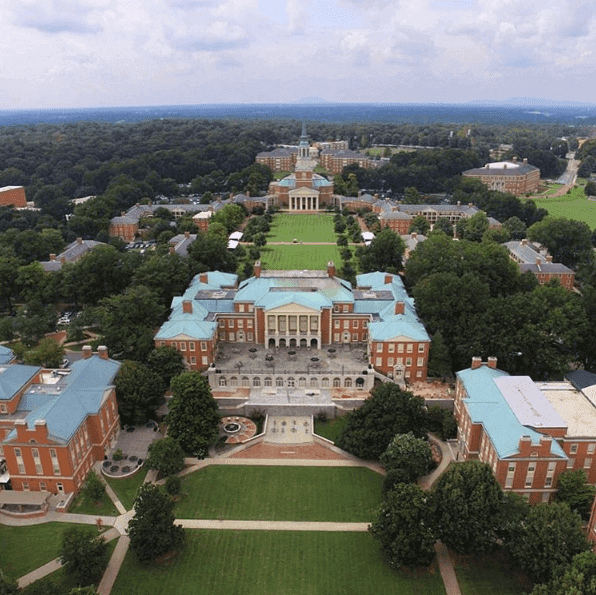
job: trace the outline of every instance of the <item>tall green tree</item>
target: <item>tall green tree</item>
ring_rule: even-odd
[[[198,372],[185,372],[172,380],[171,385],[173,396],[169,403],[168,426],[168,435],[177,440],[185,452],[202,459],[207,455],[209,446],[217,440],[220,418],[216,401],[213,397],[207,379]]]
[[[123,423],[130,423],[136,425],[142,424],[155,417],[155,411],[162,401],[164,392],[163,385],[160,377],[148,367],[136,361],[126,360],[122,364],[115,379],[115,383],[119,414]]]
[[[380,271],[392,273],[396,274],[402,269],[402,259],[405,249],[405,243],[399,235],[388,228],[385,228],[374,238],[369,246],[365,247],[360,246],[356,253],[362,273]]]
[[[571,510],[577,512],[585,522],[589,519],[596,491],[596,487],[587,483],[587,476],[583,469],[567,470],[560,474],[557,483],[557,492],[556,496],[558,501],[565,503],[569,506]]]
[[[146,561],[153,560],[164,554],[181,548],[184,543],[184,529],[179,525],[175,525],[174,503],[158,486],[151,484],[145,484],[140,487],[134,502],[135,516],[130,520],[127,531],[130,539],[131,549],[139,561]]]
[[[108,546],[102,536],[93,535],[87,528],[73,527],[63,532],[60,551],[60,559],[65,568],[65,572],[72,577],[78,586],[85,586],[99,581],[108,562]]]
[[[587,551],[576,555],[565,571],[554,576],[549,582],[536,585],[529,595],[596,595],[596,556],[592,551]]]
[[[526,517],[517,530],[512,533],[505,545],[512,558],[534,582],[544,582],[563,572],[575,556],[590,549],[582,528],[581,520],[578,514],[570,510],[566,503],[539,504],[531,507]]]
[[[459,553],[468,554],[486,551],[492,547],[496,540],[497,521],[503,504],[503,494],[489,466],[476,460],[450,466],[433,487],[432,498],[435,514],[435,525],[438,538]]]
[[[150,445],[148,451],[148,457],[145,463],[148,468],[157,470],[161,476],[170,476],[176,474],[184,468],[184,452],[178,441],[169,436],[159,440],[157,440]]]
[[[383,552],[391,567],[398,570],[404,567],[417,567],[430,565],[435,556],[434,545],[436,539],[432,528],[432,518],[429,502],[429,494],[417,486],[401,483],[389,492],[369,530],[375,539],[379,540]]]
[[[415,437],[411,431],[406,434],[399,434],[394,437],[383,454],[381,455],[380,460],[388,472],[391,471],[398,472],[401,482],[408,483],[413,483],[433,469],[435,465],[432,456],[432,452],[427,440]]]
[[[149,354],[147,362],[150,369],[161,377],[164,391],[169,387],[172,379],[182,373],[185,369],[184,361],[182,355],[177,349],[170,345],[164,345],[156,348]]]
[[[369,398],[357,409],[351,412],[336,444],[341,448],[363,459],[379,459],[395,435],[407,433],[411,431],[415,437],[423,437],[426,432],[426,418],[423,399],[409,392],[401,390],[399,386],[392,383],[385,383],[373,389]]]

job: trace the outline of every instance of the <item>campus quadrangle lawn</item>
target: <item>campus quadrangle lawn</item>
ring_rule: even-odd
[[[338,246],[333,244],[327,245],[308,245],[292,244],[290,245],[279,245],[267,246],[261,250],[261,255],[260,259],[265,269],[274,270],[326,270],[328,261],[333,261],[338,269],[341,264],[341,258],[339,252]]]
[[[404,574],[391,570],[382,558],[378,545],[368,533],[257,531],[232,531],[186,530],[186,547],[173,562],[161,566],[155,564],[139,565],[129,549],[111,595],[179,595],[186,592],[195,595],[264,595],[379,595],[385,593],[404,595],[444,595],[445,591],[439,572],[422,572],[417,576]]]
[[[271,226],[271,230],[267,236],[267,242],[293,242],[294,239],[304,242],[326,242],[335,243],[337,239],[334,228],[333,216],[324,214],[297,214],[293,215],[285,214],[278,214],[273,217]]]
[[[586,198],[583,188],[580,187],[572,189],[571,194],[555,198],[537,198],[533,199],[538,207],[545,208],[552,217],[565,217],[569,219],[581,221],[585,222],[592,230],[596,228],[596,201],[590,201]]]
[[[382,476],[366,468],[318,467],[220,466],[213,465],[183,477],[182,496],[175,509],[176,519],[207,519],[301,521],[363,522],[372,521],[376,510],[382,501]]]
[[[66,523],[53,522],[19,527],[0,525],[0,569],[8,579],[17,579],[57,557],[61,544],[62,533],[73,526],[82,526]]]
[[[531,591],[532,583],[519,573],[508,567],[499,557],[493,558],[487,558],[467,560],[465,563],[454,560],[454,564],[462,595],[519,595]]]
[[[139,488],[143,483],[148,471],[147,467],[142,469],[132,477],[121,479],[106,478],[109,484],[117,495],[120,501],[127,510],[132,510],[134,499]]]

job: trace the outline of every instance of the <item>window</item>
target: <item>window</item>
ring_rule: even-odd
[[[222,387],[226,387],[227,385],[227,379],[224,377],[220,377],[219,380],[219,386]]]
[[[202,365],[209,365],[209,358],[206,356],[202,356],[201,359]],[[193,357],[192,359],[194,360],[195,358]]]
[[[287,380],[287,386],[291,388],[295,387],[295,380],[293,377],[289,377]]]
[[[382,365],[382,359],[381,357],[377,357],[375,360],[375,364],[377,367],[381,367]]]
[[[230,332],[229,334],[228,332],[228,338],[230,342],[234,342],[236,339],[235,333],[234,332]]]
[[[298,386],[304,388],[307,386],[306,382],[306,378],[302,377],[300,377],[298,381]]]
[[[200,345],[201,351],[207,351],[207,343],[205,342],[201,342]],[[190,350],[194,350],[194,344],[191,343],[192,346],[193,344],[193,348]]]
[[[394,353],[395,351],[395,345],[394,343],[390,343],[388,346],[388,352],[390,353]]]
[[[4,404],[0,404],[0,413],[7,413],[7,406]]]
[[[221,328],[225,328],[225,320],[221,319],[219,321],[219,327]]]
[[[346,378],[344,382],[344,387],[349,388],[353,387],[352,386],[352,379],[350,378]]]
[[[278,387],[282,387],[284,386],[284,382],[283,378],[279,377],[277,378],[276,379],[276,386]]]
[[[573,468],[573,467],[575,463],[575,459],[573,458],[569,458],[567,462],[567,468]]]
[[[368,321],[366,320],[365,319],[362,323],[363,328],[367,328],[368,324]]]
[[[335,329],[339,329],[340,327],[340,320],[336,319],[335,321],[334,319],[334,327]]]
[[[547,492],[543,492],[542,495],[542,502],[544,503],[548,503],[550,498],[550,494]]]
[[[227,325],[229,329],[234,328],[234,320],[230,319],[228,319]]]
[[[345,313],[349,312],[349,306],[348,304],[344,304],[343,307],[343,312]]]
[[[244,304],[238,304],[238,312],[244,313],[243,312],[245,311]]]
[[[321,381],[321,387],[324,388],[328,388],[329,386],[329,378],[323,378]]]
[[[224,332],[220,332],[219,334],[219,338],[221,341],[225,341],[226,339],[226,333]]]
[[[505,484],[505,488],[511,488],[513,484],[514,475],[515,475],[516,464],[514,463],[510,463],[508,467],[508,469]]]
[[[247,341],[252,342],[254,339],[253,334],[254,333],[250,332],[248,333],[247,334]]]
[[[344,320],[343,323],[343,328],[345,329],[349,329],[349,325],[350,321],[348,320]]]
[[[334,388],[338,388],[341,387],[341,379],[337,377],[333,379],[333,386]]]
[[[311,316],[310,319],[310,328],[311,332],[317,332],[318,330],[318,318],[314,316]]]
[[[29,483],[24,481],[23,480],[22,487],[23,487],[23,491],[29,491]]]
[[[247,310],[249,313],[253,312],[254,308],[253,304],[248,304],[248,306]]]
[[[359,327],[359,322],[358,320],[354,320],[352,325],[354,329],[358,329]]]
[[[241,383],[242,386],[245,387],[249,387],[250,385],[249,378],[247,377],[243,377]]]
[[[190,361],[191,364],[194,365],[196,364],[196,356],[191,356]]]
[[[289,319],[288,323],[290,332],[296,332],[297,330],[297,316],[293,315],[288,317]]]
[[[253,386],[256,387],[260,387],[261,385],[260,377],[256,376],[253,379]]]
[[[591,468],[592,462],[592,458],[586,458],[584,461],[584,468],[587,469]]]
[[[424,359],[420,357],[418,358],[417,359],[417,365],[418,367],[422,367],[424,362]]]
[[[406,358],[406,367],[411,367],[412,363],[412,359],[410,358]]]
[[[571,444],[570,447],[570,453],[572,454],[576,454],[578,450],[578,444]]]
[[[177,349],[177,342],[175,341],[173,341],[171,345],[176,349]]]
[[[238,327],[239,329],[243,329],[244,327],[244,322],[241,318],[239,321],[238,319]]]
[[[46,483],[42,481],[39,485],[40,485],[40,490],[43,491],[47,491],[46,484]]]
[[[286,332],[286,318],[285,316],[281,316],[279,317],[278,318],[278,331],[281,332]]]
[[[394,364],[394,359],[393,357],[389,357],[388,360],[387,365],[389,366],[393,366]]]
[[[409,343],[407,345],[407,351],[408,353],[412,353],[413,351],[413,344]]]
[[[182,351],[186,351],[186,342],[180,342],[180,350]]]
[[[398,351],[399,353],[403,353],[404,351],[404,345],[403,343],[399,343],[398,346]]]
[[[336,343],[340,342],[340,333],[334,333],[333,337],[334,337],[333,341]]]
[[[383,344],[381,343],[377,343],[376,348],[376,352],[378,353],[382,353],[383,351]]]
[[[422,371],[420,370],[419,369],[416,373],[416,377],[419,378],[423,377],[422,376]]]
[[[592,443],[589,443],[587,447],[587,454],[594,454],[595,450],[596,444]]]
[[[275,323],[275,316],[269,315],[267,318],[267,325],[268,329],[270,332],[275,331],[276,326]]]
[[[189,350],[191,351],[195,351],[195,343],[193,342],[189,342]]]
[[[267,387],[271,387],[272,385],[272,379],[269,377],[265,377],[264,382],[264,386]]]
[[[230,386],[238,386],[238,380],[236,376],[230,378]]]
[[[248,329],[252,329],[253,327],[253,321],[252,319],[248,319],[247,322],[247,327]]]
[[[419,353],[423,353],[425,349],[425,348],[424,344],[420,343],[422,344],[418,344],[418,351]]]
[[[535,470],[536,468],[536,464],[534,463],[529,463],[526,475],[525,487],[528,488],[532,487],[533,483]]]
[[[310,387],[313,388],[318,388],[318,381],[317,377],[313,376],[310,379]]]

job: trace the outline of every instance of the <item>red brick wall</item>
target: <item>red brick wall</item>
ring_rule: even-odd
[[[0,205],[4,206],[8,205],[12,205],[19,208],[27,206],[25,191],[24,187],[17,187],[12,189],[0,190]]]

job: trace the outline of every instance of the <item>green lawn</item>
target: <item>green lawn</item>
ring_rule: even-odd
[[[71,527],[80,525],[65,523],[53,522],[19,527],[0,525],[0,568],[6,577],[10,579],[17,579],[57,557],[60,547],[62,533]]]
[[[532,589],[532,585],[524,576],[508,567],[499,557],[487,557],[483,559],[471,559],[454,563],[455,568],[462,595],[521,595],[528,592]]]
[[[348,416],[342,416],[334,419],[330,419],[326,421],[322,421],[315,419],[314,426],[314,430],[316,434],[332,441],[336,442],[342,430],[346,424],[348,419]]]
[[[261,250],[261,261],[265,269],[274,270],[300,270],[304,269],[315,270],[325,270],[329,261],[333,261],[338,269],[341,264],[341,259],[337,245],[303,245],[295,244],[293,245],[283,245],[267,246]]]
[[[87,501],[81,493],[73,500],[73,501],[68,510],[69,513],[78,514],[82,514],[98,516],[119,516],[119,513],[107,494],[104,494],[100,505]]]
[[[148,469],[143,468],[135,475],[129,478],[119,479],[106,478],[109,484],[117,495],[124,507],[128,510],[132,510],[137,491],[142,484],[147,474]]]
[[[404,595],[441,595],[445,592],[439,572],[421,572],[419,576],[407,575],[393,571],[383,560],[376,544],[368,533],[187,530],[187,546],[177,559],[165,565],[139,565],[129,549],[111,595],[178,595],[183,592],[198,595],[227,595],[238,593],[245,595],[378,595],[384,593]]]
[[[557,198],[535,198],[534,200],[537,206],[548,210],[549,214],[555,217],[564,217],[585,222],[592,229],[596,229],[596,201],[588,201],[585,195],[582,187],[572,188],[571,193]]]
[[[183,496],[176,506],[175,514],[177,518],[309,521],[354,522],[367,522],[373,519],[374,512],[382,500],[382,476],[364,468],[281,467],[256,466],[209,466],[183,478],[182,490]]]
[[[267,242],[293,242],[294,239],[304,242],[328,242],[335,243],[337,239],[334,230],[333,216],[324,214],[297,214],[293,215],[285,214],[278,214],[273,217],[271,226],[271,230],[267,237]]]

